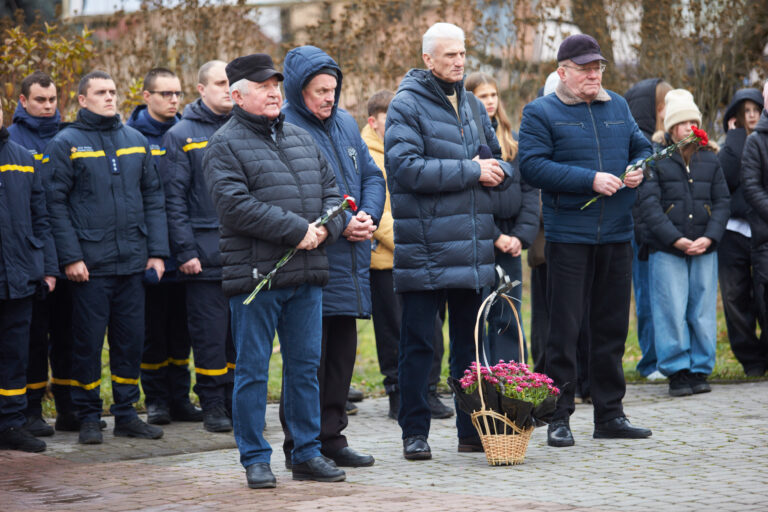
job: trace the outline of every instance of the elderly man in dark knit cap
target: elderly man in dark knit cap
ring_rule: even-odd
[[[342,217],[336,217],[324,226],[316,227],[312,221],[341,202],[333,173],[311,136],[301,129],[284,122],[279,82],[284,77],[274,69],[272,59],[262,53],[233,59],[226,68],[234,103],[231,119],[211,138],[203,160],[204,173],[220,222],[224,293],[230,297],[233,336],[237,354],[233,399],[233,419],[234,433],[250,488],[276,487],[269,463],[272,449],[264,438],[268,369],[274,335],[278,333],[284,364],[283,392],[285,401],[285,419],[293,437],[291,460],[293,479],[329,482],[345,480],[345,473],[320,454],[320,409],[317,371],[320,363],[321,343],[322,286],[328,281],[328,262],[324,244],[338,239],[343,229]],[[292,247],[299,251],[272,277],[271,286],[260,291],[249,305],[243,304],[247,295]]]
[[[640,169],[628,173],[622,181],[621,176],[630,164],[651,155],[651,146],[638,127],[625,100],[617,94],[602,88],[601,83],[606,61],[596,40],[589,35],[577,34],[564,39],[558,51],[559,79],[555,93],[537,99],[524,108],[520,134],[520,167],[524,180],[542,190],[543,216],[546,234],[547,298],[551,319],[546,346],[546,372],[563,391],[548,430],[548,445],[553,446],[572,446],[574,441],[569,425],[569,417],[573,412],[577,341],[585,310],[590,312],[591,341],[589,350],[590,390],[594,405],[595,438],[644,438],[651,435],[651,430],[632,426],[624,415],[622,404],[625,388],[622,360],[627,333],[631,288],[632,251],[630,241],[633,235],[632,205],[643,176]],[[596,194],[602,195],[594,204],[581,209]]]

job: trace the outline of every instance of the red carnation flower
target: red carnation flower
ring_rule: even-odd
[[[353,212],[357,210],[357,206],[355,202],[354,198],[348,195],[344,195],[343,198],[348,203],[349,207]]]
[[[705,131],[694,126],[692,129],[693,133],[696,138],[700,140],[700,145],[705,146],[708,144],[708,135]]]

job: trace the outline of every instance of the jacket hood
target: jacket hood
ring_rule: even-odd
[[[57,109],[53,117],[39,117],[30,115],[19,102],[13,116],[13,123],[23,125],[31,131],[38,134],[41,138],[47,138],[51,137],[57,133],[59,129],[61,121],[60,111]]]
[[[727,108],[723,116],[723,128],[726,133],[728,130],[728,120],[737,114],[740,104],[747,100],[753,101],[759,105],[761,112],[764,108],[764,102],[762,94],[758,89],[752,88],[739,89],[736,93],[735,93],[731,102]],[[762,114],[760,120],[761,122],[763,118]]]
[[[225,114],[217,114],[207,107],[202,100],[202,98],[198,98],[196,101],[186,106],[183,112],[182,119],[221,126],[231,117],[232,111]]]
[[[175,117],[169,121],[163,123],[156,120],[149,115],[147,105],[139,105],[132,112],[126,124],[138,130],[143,134],[154,137],[162,137],[166,131],[181,119],[181,115],[177,113]]]
[[[72,123],[71,127],[92,131],[110,131],[118,129],[122,126],[121,116],[117,114],[113,116],[103,116],[92,112],[85,108],[81,108],[77,114],[76,121]]]
[[[285,58],[283,73],[285,78],[284,87],[287,104],[309,122],[320,123],[322,122],[309,110],[304,101],[302,93],[302,88],[313,74],[324,68],[331,68],[335,70],[338,76],[333,109],[331,115],[328,119],[334,118],[337,111],[342,85],[342,72],[337,63],[324,51],[314,46],[301,46],[288,52]]]
[[[656,129],[656,86],[663,80],[660,78],[650,78],[638,82],[629,89],[624,96],[629,106],[632,115],[640,128],[649,140]]]
[[[403,79],[397,91],[409,91],[430,98],[434,101],[436,97],[442,96],[448,101],[442,89],[435,79],[433,74],[429,70],[414,68],[409,71]],[[464,87],[464,78],[456,84],[456,90],[458,95],[459,103],[461,102],[461,96],[466,94]]]

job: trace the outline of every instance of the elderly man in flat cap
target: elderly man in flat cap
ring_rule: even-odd
[[[520,134],[520,168],[525,181],[542,189],[543,215],[546,235],[547,281],[547,299],[551,318],[546,345],[546,372],[563,391],[548,431],[548,445],[561,447],[574,445],[568,417],[573,413],[577,342],[585,310],[590,314],[591,341],[589,349],[590,389],[594,405],[594,438],[645,438],[651,436],[651,430],[631,425],[624,414],[622,405],[625,389],[622,360],[627,333],[630,299],[633,223],[631,210],[636,196],[635,188],[642,182],[642,170],[635,170],[620,178],[628,165],[651,155],[651,147],[636,124],[624,98],[600,86],[607,62],[596,40],[589,35],[579,34],[565,38],[558,51],[558,82],[555,93],[537,99],[524,108]],[[600,200],[582,209],[589,200],[599,194]]]
[[[222,254],[224,293],[229,297],[232,316],[232,332],[237,354],[233,400],[234,433],[250,488],[275,487],[276,482],[270,468],[271,447],[263,437],[267,394],[268,367],[274,336],[277,331],[283,358],[283,394],[285,402],[285,419],[293,437],[291,460],[293,479],[331,482],[345,480],[345,473],[320,454],[320,408],[317,372],[320,361],[322,316],[322,287],[328,280],[328,262],[324,246],[339,237],[343,229],[343,217],[336,217],[324,226],[316,227],[312,221],[341,202],[333,172],[310,135],[300,128],[284,123],[279,83],[283,78],[268,55],[255,54],[235,59],[226,66],[234,106],[231,119],[211,138],[203,160],[204,173],[221,225],[220,249]],[[248,306],[242,302],[287,251],[294,248],[299,251],[272,278],[270,287],[263,288]]]

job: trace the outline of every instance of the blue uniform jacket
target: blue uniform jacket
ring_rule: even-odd
[[[496,189],[501,190],[510,186],[514,172],[511,164],[501,161],[501,151],[494,130],[482,104],[474,98],[483,125],[478,127],[462,81],[456,84],[458,114],[430,71],[414,68],[407,73],[388,109],[385,137],[385,162],[390,190],[395,236],[394,279],[396,291],[403,292],[458,288],[479,290],[494,283],[494,241],[501,232],[494,222],[492,189],[479,184],[480,165],[472,160],[477,154],[481,142],[479,130],[483,130],[488,146],[506,174],[506,180]]]
[[[619,176],[624,172],[628,164],[651,155],[651,145],[637,126],[625,99],[610,91],[604,91],[606,100],[595,99],[591,104],[582,101],[567,105],[556,93],[538,98],[524,108],[519,141],[520,168],[525,181],[542,189],[543,217],[547,241],[565,243],[604,244],[630,241],[633,235],[632,207],[636,197],[635,189],[623,188],[611,197],[603,197],[585,209],[579,209],[597,194],[591,189],[596,171],[606,172]]]
[[[13,123],[8,129],[10,136],[10,140],[26,148],[34,157],[37,165],[42,160],[44,149],[47,144],[58,132],[61,126],[61,118],[58,109],[52,117],[38,117],[30,115],[19,102],[13,116]]]
[[[47,199],[59,262],[62,267],[83,259],[91,276],[107,276],[126,275],[143,272],[149,257],[165,258],[169,256],[166,218],[162,186],[151,156],[147,139],[137,131],[122,124],[119,115],[105,117],[81,108],[75,122],[63,129],[47,146],[45,152],[50,158],[43,166],[50,181],[47,185]]]
[[[26,149],[10,140],[8,130],[0,127],[0,299],[17,299],[27,297],[34,293],[37,285],[45,275],[57,276],[58,272],[55,248],[45,204],[45,193],[41,182],[40,173],[35,171],[33,158]]]
[[[382,174],[371,157],[367,147],[360,136],[358,125],[349,113],[337,107],[343,82],[341,70],[334,60],[320,49],[312,46],[303,46],[292,50],[286,55],[283,72],[285,77],[284,85],[287,102],[283,109],[286,122],[300,126],[310,133],[334,171],[337,185],[342,193],[354,197],[359,208],[371,215],[377,224],[382,214],[385,197],[385,182]],[[331,277],[323,292],[323,316],[335,315],[368,317],[371,312],[369,276],[371,241],[350,242],[342,236],[327,249]],[[322,68],[334,68],[338,75],[334,109],[328,119],[321,121],[307,108],[303,100],[302,88],[311,75]],[[345,227],[353,215],[348,211],[346,217]]]
[[[151,117],[147,109],[147,105],[139,105],[134,109],[125,125],[135,128],[146,137],[149,143],[150,151],[153,157],[153,161],[159,170],[166,154],[166,150],[162,143],[162,138],[165,133],[181,119],[181,115],[177,114],[174,118],[167,122],[163,123],[156,120]],[[173,272],[176,268],[176,262],[174,258],[170,257],[165,260],[165,273],[162,280],[175,279],[175,273]]]
[[[191,280],[222,280],[222,263],[219,245],[219,220],[204,176],[202,162],[208,141],[219,128],[230,118],[230,114],[216,115],[199,99],[186,107],[181,121],[167,132],[163,139],[166,155],[160,165],[160,173],[165,188],[171,250],[178,264],[182,264],[194,258],[199,258],[203,271],[195,275],[178,274],[180,279]]]

